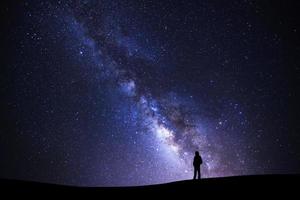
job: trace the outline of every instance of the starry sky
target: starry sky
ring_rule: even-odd
[[[298,11],[300,6],[297,1],[274,1],[238,0],[226,1],[204,0],[198,1],[168,0],[159,1],[135,0],[114,1],[110,0],[23,1],[6,1],[1,8],[1,84],[0,177],[7,178],[83,186],[120,186],[154,184],[193,178],[192,160],[195,150],[199,151],[203,159],[201,170],[203,178],[257,174],[300,173],[299,96],[300,48]]]

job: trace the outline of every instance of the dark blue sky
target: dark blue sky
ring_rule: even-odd
[[[277,173],[299,173],[299,107],[298,103],[299,67],[299,18],[296,14],[300,4],[295,1],[280,2],[274,1],[143,1],[33,1],[9,2],[1,6],[2,23],[1,40],[1,67],[1,125],[0,148],[1,152],[0,177],[67,184],[95,186],[138,185],[158,183],[191,178],[193,152],[199,150],[204,160],[202,171],[204,177]]]

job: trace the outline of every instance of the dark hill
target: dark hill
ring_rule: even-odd
[[[299,184],[300,180],[300,175],[256,175],[252,176],[241,176],[218,178],[212,178],[199,180],[187,180],[156,185],[129,187],[80,187],[59,185],[26,181],[10,180],[1,179],[0,182],[1,194],[18,195],[27,195],[41,197],[60,196],[62,195],[71,197],[95,195],[99,197],[104,196],[122,196],[153,197],[160,197],[161,194],[176,197],[202,196],[229,195],[244,197],[254,196],[261,197],[262,194],[268,196],[290,196],[297,195],[300,190]]]

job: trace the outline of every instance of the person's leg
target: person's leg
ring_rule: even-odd
[[[196,179],[196,175],[197,171],[195,167],[194,168],[194,175],[193,179]]]
[[[198,173],[198,179],[202,178],[201,177],[200,170],[200,168],[197,169]]]

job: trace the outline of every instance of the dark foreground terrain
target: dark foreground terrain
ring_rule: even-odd
[[[0,191],[2,195],[8,195],[12,196],[17,195],[24,195],[35,196],[41,198],[54,196],[58,197],[65,196],[71,197],[86,196],[106,197],[108,196],[112,197],[116,196],[120,197],[143,197],[146,199],[149,197],[161,197],[166,195],[170,197],[185,198],[192,196],[206,197],[230,195],[238,196],[242,198],[253,197],[260,197],[263,195],[277,197],[282,196],[286,197],[291,196],[299,196],[300,189],[299,185],[300,181],[300,175],[257,175],[253,176],[242,176],[219,178],[214,178],[198,180],[188,180],[156,185],[129,187],[81,187],[67,186],[43,183],[0,179]]]

